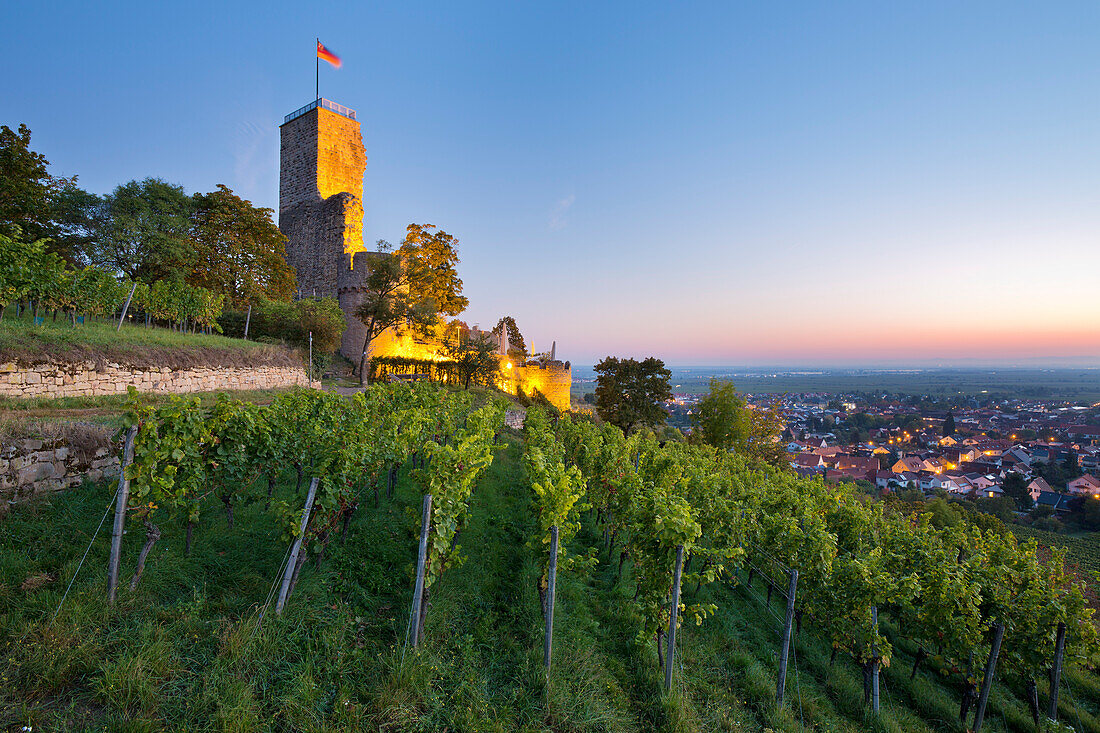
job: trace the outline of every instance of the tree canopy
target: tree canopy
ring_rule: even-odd
[[[628,433],[635,427],[663,425],[667,416],[663,403],[671,398],[670,380],[671,373],[660,359],[650,357],[640,361],[631,358],[621,359],[609,356],[594,366],[597,376],[596,399],[597,412],[601,418]]]
[[[692,436],[695,442],[700,442],[727,451],[746,442],[749,434],[749,419],[744,399],[738,394],[732,382],[711,378],[709,385],[709,393],[700,400],[691,412]]]
[[[441,326],[444,315],[456,315],[466,308],[469,300],[461,295],[462,281],[457,275],[457,239],[431,225],[410,224],[405,239],[396,251],[386,240],[379,240],[378,249],[369,259],[362,301],[355,314],[366,328],[359,369],[361,383],[367,379],[366,359],[371,343],[388,328],[405,329],[424,335],[430,335]]]
[[[713,378],[709,382],[710,392],[701,399],[692,412],[692,441],[709,445],[721,450],[734,451],[750,459],[778,466],[786,463],[785,449],[779,438],[784,429],[783,422],[775,407],[749,405],[737,392],[732,382]]]
[[[527,347],[525,341],[515,320],[512,316],[503,316],[492,330],[492,334],[498,338],[507,328],[508,340],[508,356],[521,360],[525,359],[528,355]]]
[[[225,184],[218,184],[216,192],[193,195],[192,238],[195,255],[194,265],[187,277],[187,281],[225,295],[232,304],[238,307],[255,300],[290,300],[295,290],[295,273],[285,260],[286,238],[274,223],[271,209],[255,207],[248,201],[237,196]]]
[[[430,224],[413,224],[407,226],[406,235],[398,251],[405,270],[410,298],[417,303],[435,302],[435,312],[442,316],[457,316],[465,310],[469,303],[468,299],[462,295],[463,284],[457,273],[458,255],[458,239]]]
[[[194,203],[181,187],[156,178],[148,178],[142,181],[133,181],[119,186],[105,198],[106,219],[94,245],[93,263],[122,273],[132,279],[151,283],[161,279],[185,280],[196,262],[197,253],[191,234],[191,219]]]

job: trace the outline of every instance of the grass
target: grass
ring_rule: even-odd
[[[303,360],[290,348],[216,335],[183,333],[164,328],[126,324],[117,332],[115,323],[104,321],[92,321],[73,327],[61,316],[56,322],[48,318],[40,325],[33,324],[29,314],[18,318],[9,312],[0,323],[0,363],[11,362],[32,364],[50,361],[73,362],[109,360],[135,367],[169,367],[177,369],[198,366],[228,366],[299,365]]]
[[[702,624],[682,627],[673,693],[664,695],[653,642],[638,642],[630,571],[619,581],[606,561],[589,573],[560,575],[552,675],[542,669],[542,620],[535,583],[539,571],[529,544],[536,531],[515,435],[505,433],[504,447],[475,490],[470,523],[459,539],[466,563],[448,570],[432,590],[425,642],[419,650],[402,653],[413,580],[420,490],[402,471],[394,501],[365,499],[344,545],[334,542],[319,569],[309,562],[283,616],[256,620],[287,548],[260,503],[239,508],[233,533],[218,510],[202,516],[192,557],[183,557],[181,526],[167,523],[137,592],[122,589],[116,609],[104,607],[108,520],[55,620],[52,616],[111,497],[112,486],[93,485],[14,508],[0,525],[0,730],[32,725],[35,731],[676,731],[957,731],[958,690],[929,668],[908,679],[914,650],[899,637],[894,664],[883,672],[883,713],[872,719],[862,705],[862,674],[843,654],[830,664],[830,647],[808,619],[793,642],[786,707],[774,705],[781,600],[767,606],[759,585],[714,584],[699,591],[699,600],[716,602],[720,611]],[[1070,669],[1063,690],[1060,717],[1083,731],[1100,730],[1100,677]],[[997,680],[985,731],[1033,731],[1025,705],[1015,689]],[[124,578],[132,572],[142,533],[134,527],[124,543]],[[600,543],[591,524],[575,540],[579,548]],[[288,476],[277,491],[286,498],[295,490]]]

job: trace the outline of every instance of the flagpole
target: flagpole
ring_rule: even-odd
[[[319,55],[317,52],[317,48],[315,45],[315,99],[320,99],[319,94]],[[319,46],[319,36],[315,40],[317,45]]]

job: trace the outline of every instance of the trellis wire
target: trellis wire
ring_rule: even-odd
[[[115,492],[112,496],[102,517],[86,549],[79,562],[75,572],[68,585],[55,611],[51,617],[50,622],[52,624],[60,610],[73,584],[81,569],[82,565],[88,554],[116,498],[119,490],[117,487]]]
[[[279,566],[277,571],[259,615],[251,633],[250,638],[254,637],[259,628],[274,597],[275,590],[284,571],[290,551],[289,545]]]

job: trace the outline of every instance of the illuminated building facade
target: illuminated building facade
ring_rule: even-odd
[[[366,330],[355,314],[365,292],[363,275],[369,271],[369,258],[383,256],[364,247],[362,185],[367,159],[355,111],[326,99],[319,99],[286,116],[280,128],[280,190],[279,227],[287,238],[287,259],[297,274],[300,295],[304,297],[337,297],[349,325],[343,336],[340,353],[354,363],[359,363]],[[526,396],[538,391],[559,409],[570,409],[571,364],[554,359],[516,363],[507,357],[507,344],[501,350],[502,388],[515,395],[521,389]],[[372,341],[369,356],[398,356],[421,359],[443,359],[441,342],[389,329]]]

